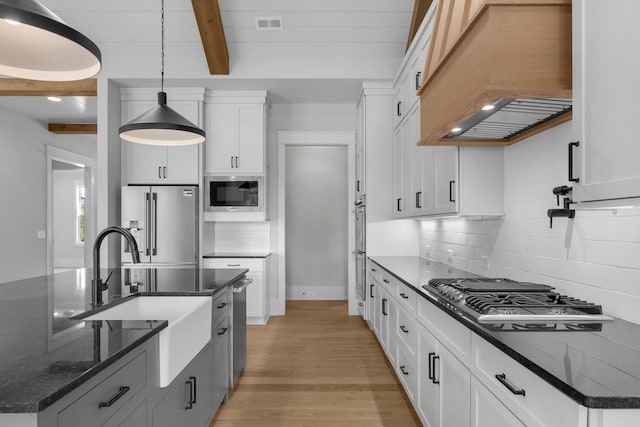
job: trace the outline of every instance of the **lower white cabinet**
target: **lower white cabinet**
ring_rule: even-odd
[[[246,311],[247,309],[247,324],[266,324],[269,318],[270,302],[269,288],[268,284],[270,257],[264,258],[205,258],[203,261],[204,268],[243,269],[248,269],[247,278],[254,281],[246,288],[247,296]]]
[[[423,327],[419,327],[420,340],[419,345],[419,401],[417,405],[419,416],[428,427],[443,426],[468,426],[470,421],[470,409],[469,394],[471,375],[466,366],[461,362],[441,343]]]
[[[471,427],[526,427],[513,413],[512,414],[502,402],[497,398],[476,378],[472,378],[471,383]]]
[[[396,351],[397,347],[397,340],[395,331],[397,323],[397,315],[398,307],[396,301],[384,287],[380,286],[379,288],[380,292],[380,315],[379,338],[380,342],[393,366],[395,366],[397,355]]]

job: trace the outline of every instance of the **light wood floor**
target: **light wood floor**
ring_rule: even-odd
[[[361,318],[347,316],[347,301],[287,301],[286,316],[272,317],[267,326],[248,326],[248,347],[247,366],[229,400],[219,411],[211,426],[220,427],[242,426],[279,427],[376,427],[409,427],[421,425],[374,336]]]

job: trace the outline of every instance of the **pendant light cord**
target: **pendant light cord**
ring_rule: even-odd
[[[165,32],[164,19],[165,21],[164,15],[165,11],[164,4],[164,0],[161,0],[161,91],[164,92],[164,79],[165,57]]]

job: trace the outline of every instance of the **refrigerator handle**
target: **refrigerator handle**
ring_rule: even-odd
[[[145,255],[148,256],[150,255],[151,242],[151,238],[150,227],[151,223],[150,221],[151,217],[150,208],[151,210],[150,197],[150,193],[146,191],[145,196],[145,228],[144,232],[145,238]]]
[[[157,255],[157,193],[154,192],[152,196],[153,201],[152,208],[152,216],[153,214],[152,227],[153,239],[152,254],[153,256]]]

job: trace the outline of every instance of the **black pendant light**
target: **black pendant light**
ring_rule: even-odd
[[[0,70],[0,74],[26,79],[56,81],[71,81],[92,77],[101,70],[101,51],[90,39],[71,27],[37,0],[0,0]]]
[[[120,137],[129,142],[152,145],[175,146],[198,144],[205,140],[205,132],[172,109],[167,106],[167,95],[164,90],[164,0],[161,1],[161,30],[162,34],[161,53],[161,90],[158,94],[158,105],[123,126],[119,128]]]

